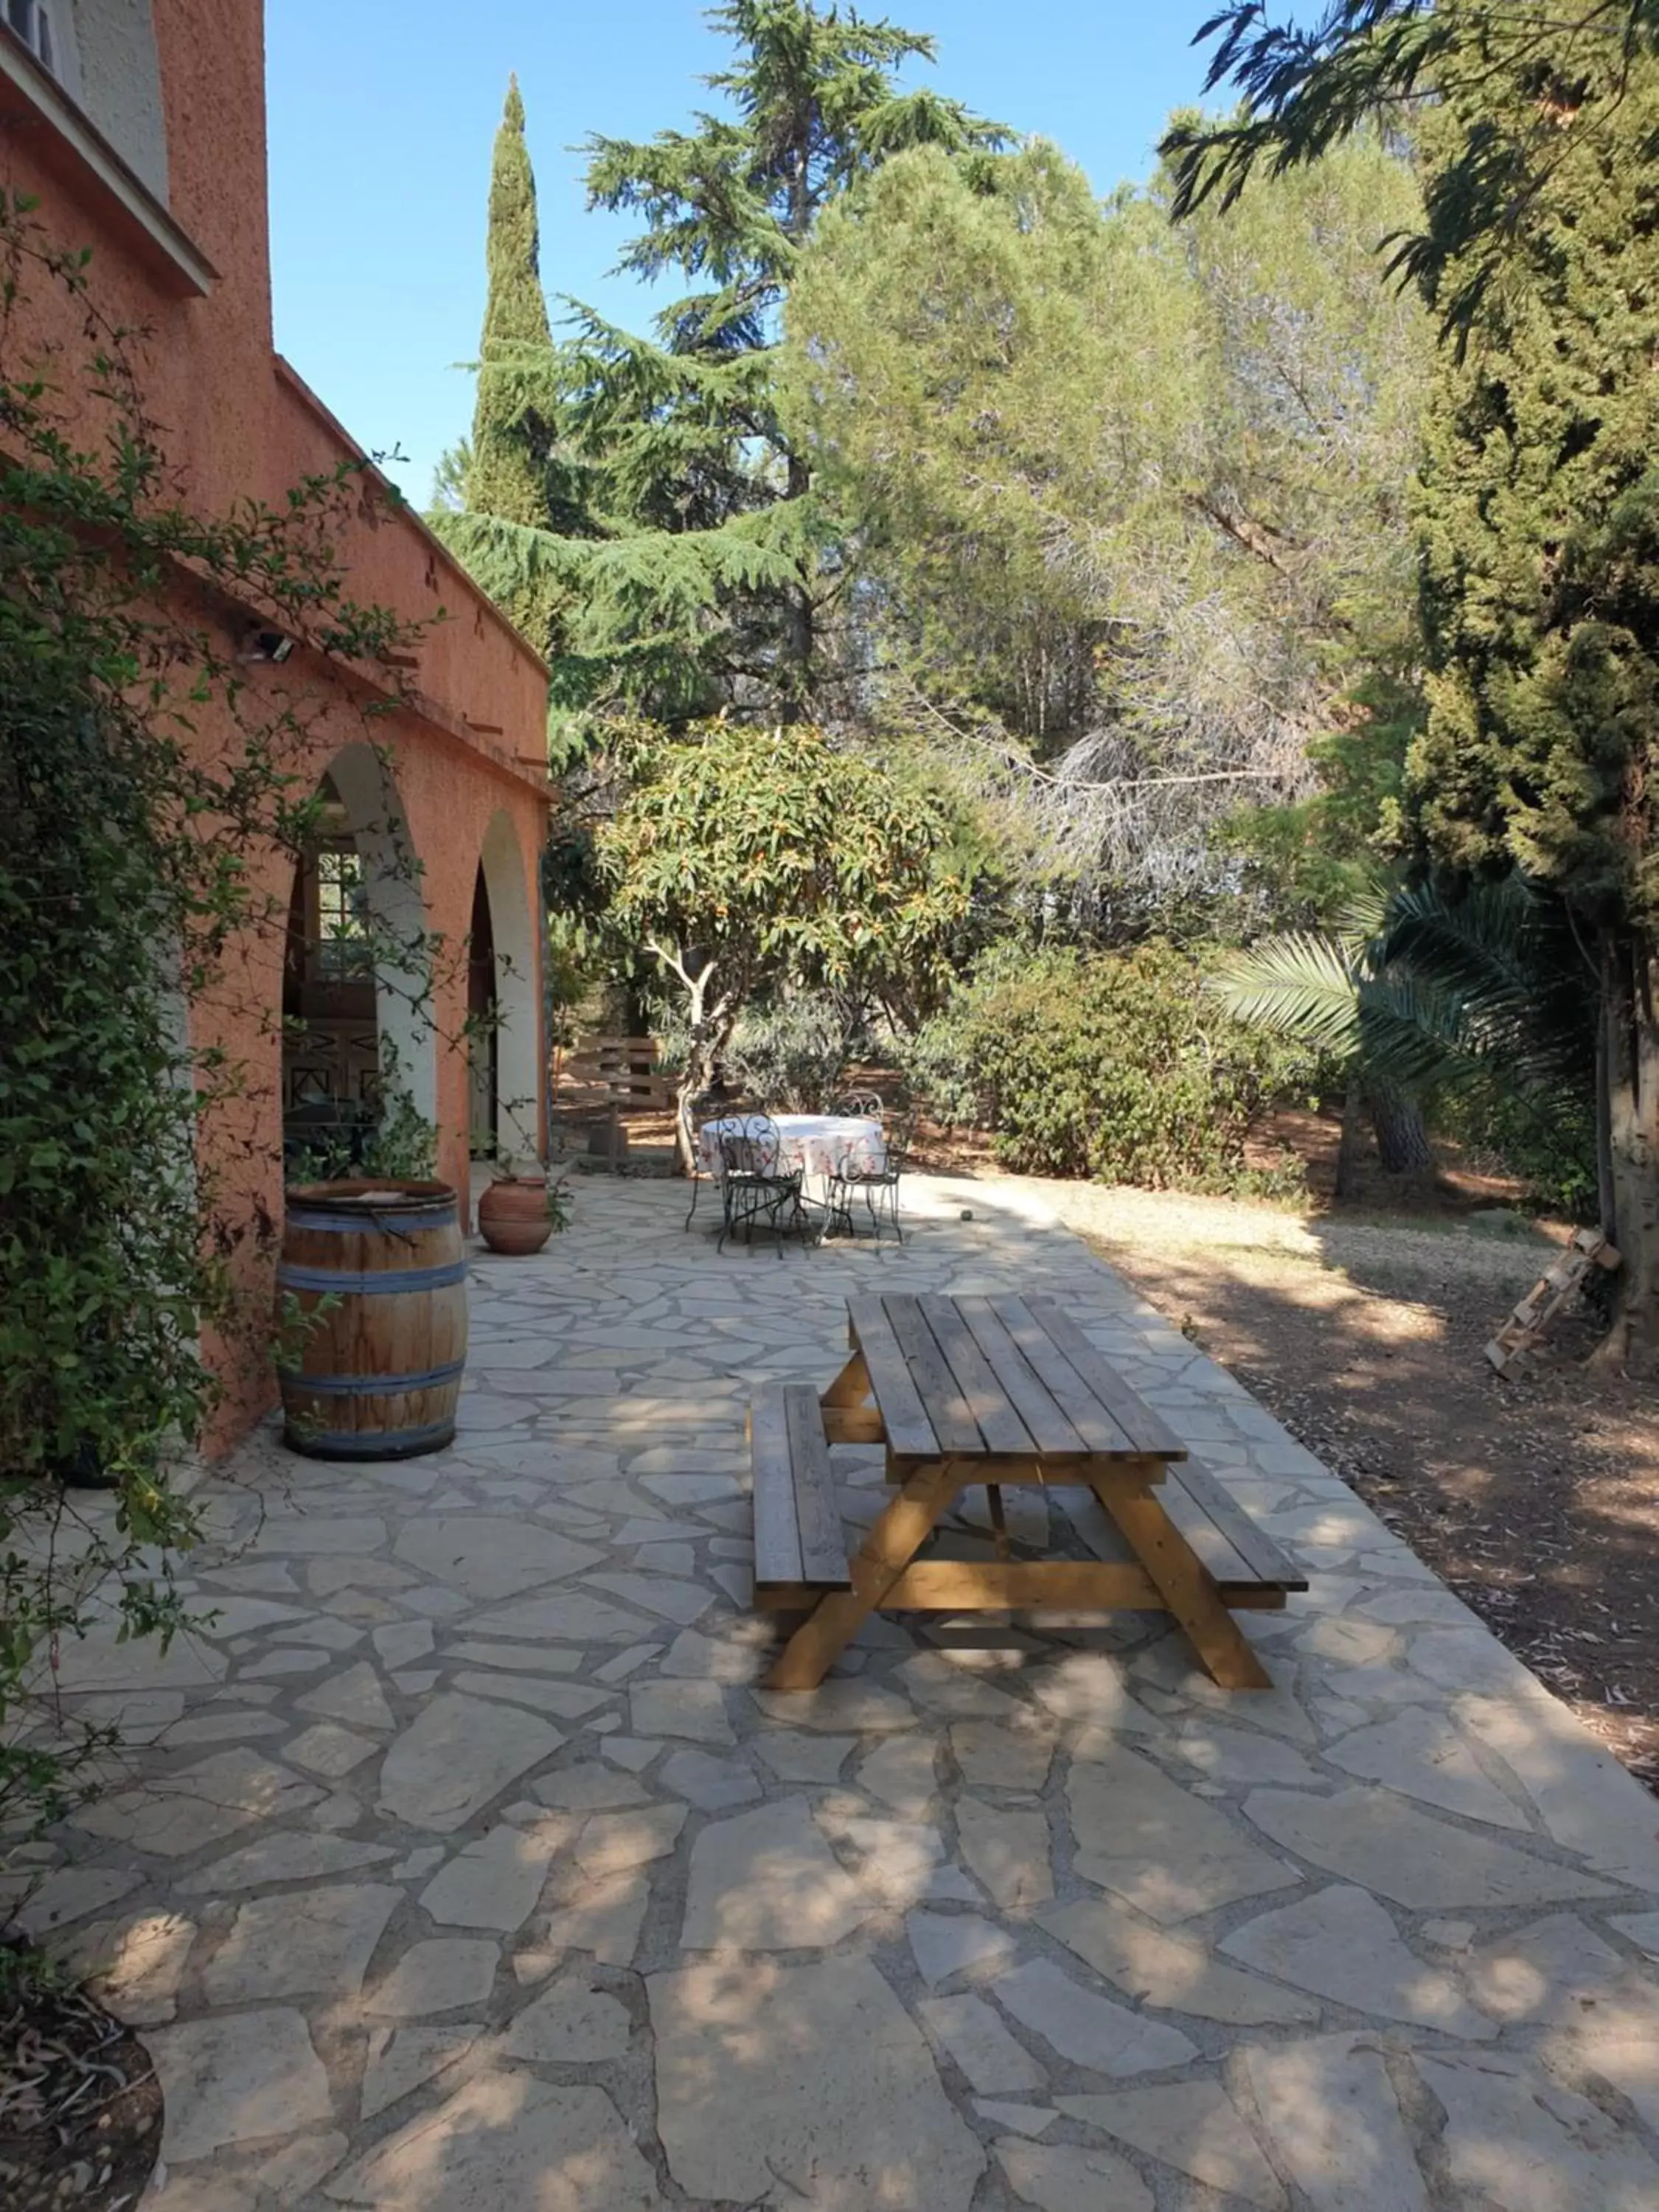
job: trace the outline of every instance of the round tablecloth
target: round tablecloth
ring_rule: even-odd
[[[826,1176],[847,1161],[866,1174],[879,1172],[886,1163],[881,1122],[872,1118],[785,1113],[769,1118],[778,1133],[781,1166],[787,1170],[799,1170],[810,1176]],[[756,1126],[756,1117],[733,1115],[706,1122],[699,1130],[699,1154],[705,1171],[718,1177],[721,1171],[720,1137],[740,1134]]]

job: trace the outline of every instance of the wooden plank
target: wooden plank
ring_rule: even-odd
[[[1039,1453],[1045,1457],[1075,1457],[1087,1453],[1084,1440],[1029,1363],[996,1313],[989,1297],[957,1297],[954,1305],[1030,1433]]]
[[[1210,1519],[1246,1564],[1248,1578],[1285,1589],[1305,1590],[1309,1584],[1279,1545],[1257,1526],[1204,1463],[1192,1459],[1170,1473],[1163,1499],[1166,1511],[1171,1511],[1176,1492],[1182,1492]],[[1246,1579],[1231,1577],[1218,1579]]]
[[[1165,1601],[1156,1584],[1139,1565],[1052,1560],[1025,1563],[928,1559],[913,1562],[890,1587],[883,1601],[884,1610],[964,1611],[1047,1608],[1163,1610]]]
[[[751,1589],[751,1610],[759,1614],[785,1613],[811,1611],[821,1594],[799,1583],[773,1585],[763,1584],[757,1577]]]
[[[1186,1631],[1212,1679],[1224,1688],[1272,1687],[1271,1679],[1229,1613],[1215,1581],[1163,1510],[1159,1500],[1149,1492],[1127,1492],[1104,1482],[1096,1488],[1101,1503],[1122,1531],[1143,1567],[1162,1592],[1167,1607]]]
[[[939,1456],[940,1448],[890,1322],[878,1298],[870,1297],[848,1301],[849,1334],[866,1362],[870,1385],[884,1420],[890,1451],[900,1457],[929,1459]]]
[[[1188,1457],[1186,1449],[1170,1428],[1115,1370],[1066,1313],[1050,1297],[1036,1296],[1026,1302],[1030,1311],[1142,1455],[1177,1460]]]
[[[985,1485],[1071,1487],[1109,1479],[1136,1490],[1162,1484],[1170,1463],[1164,1461],[1095,1454],[1085,1459],[1060,1460],[1030,1455],[1019,1460],[1006,1455],[974,1455],[972,1479]],[[896,1462],[890,1452],[886,1479],[890,1482],[902,1482],[910,1470],[910,1462]],[[855,1436],[843,1437],[830,1431],[832,1441],[861,1441]],[[833,1408],[825,1415],[826,1422],[838,1418]]]
[[[836,1499],[835,1483],[816,1392],[809,1384],[783,1386],[803,1579],[830,1584],[848,1582],[846,1545]]]
[[[994,1483],[986,1486],[986,1495],[997,1556],[1000,1560],[1006,1562],[1012,1557],[1001,1486]]]
[[[987,1447],[973,1413],[923,1316],[919,1299],[913,1296],[885,1297],[880,1303],[902,1354],[903,1364],[925,1409],[927,1421],[945,1453],[963,1455],[983,1455]],[[878,1401],[881,1395],[879,1382],[872,1365]]]
[[[835,1379],[820,1395],[820,1403],[825,1407],[863,1407],[867,1404],[872,1395],[868,1368],[863,1355],[854,1345],[850,1356]]]
[[[752,1587],[751,1610],[763,1614],[810,1613],[823,1597],[845,1591],[848,1585],[844,1578],[830,1587],[803,1582],[765,1585],[757,1579]]]
[[[1166,1484],[1158,1500],[1175,1529],[1218,1585],[1226,1583],[1236,1587],[1253,1585],[1259,1580],[1245,1558],[1196,1502],[1174,1485]]]
[[[802,1555],[790,1458],[790,1441],[783,1386],[773,1385],[758,1391],[751,1403],[750,1421],[753,1489],[755,1572],[757,1583],[794,1583],[803,1580]]]
[[[874,1406],[846,1407],[821,1403],[820,1409],[825,1436],[831,1443],[866,1443],[886,1442],[887,1430],[881,1411]]]
[[[588,1077],[572,1077],[568,1091],[561,1094],[560,1110],[574,1115],[595,1110],[607,1103],[658,1111],[672,1106],[675,1094],[667,1085],[653,1077],[611,1077],[597,1074]],[[600,1093],[599,1098],[572,1094]]]
[[[926,1295],[917,1301],[920,1311],[950,1369],[990,1451],[1023,1455],[1037,1449],[1035,1440],[951,1298]]]
[[[1486,1357],[1501,1376],[1511,1380],[1528,1371],[1531,1358],[1544,1334],[1571,1297],[1582,1291],[1592,1264],[1612,1269],[1620,1265],[1620,1255],[1598,1230],[1578,1230],[1563,1255],[1547,1267],[1526,1297],[1515,1305],[1509,1319],[1486,1347]]]
[[[867,1364],[854,1339],[850,1356],[833,1382],[819,1395],[824,1432],[829,1443],[857,1443],[886,1441],[885,1425],[878,1407],[871,1402],[872,1391]]]
[[[1020,1298],[1000,1297],[993,1302],[994,1312],[1026,1361],[1054,1399],[1093,1456],[1119,1458],[1139,1456],[1128,1436],[1088,1387]]]
[[[883,1610],[951,1611],[1031,1609],[1164,1610],[1164,1600],[1144,1570],[1134,1565],[1115,1564],[1109,1570],[1121,1579],[1110,1584],[1085,1586],[1067,1581],[1043,1584],[1035,1595],[1030,1584],[1019,1583],[1018,1597],[1006,1586],[994,1586],[964,1603],[962,1585],[934,1573],[935,1569],[971,1565],[977,1574],[994,1572],[994,1562],[962,1563],[929,1560],[914,1562],[891,1586],[883,1601]],[[824,1592],[821,1585],[804,1583],[764,1585],[756,1583],[753,1599],[754,1611],[771,1614],[811,1612]],[[1285,1592],[1254,1583],[1240,1588],[1218,1587],[1228,1611],[1278,1611],[1285,1608]],[[1032,1562],[1036,1572],[1057,1566],[1066,1577],[1083,1562]]]

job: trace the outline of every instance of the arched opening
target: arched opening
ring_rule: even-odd
[[[436,1120],[435,1042],[429,996],[429,958],[416,860],[400,799],[386,763],[369,745],[354,743],[335,757],[321,781],[314,832],[296,861],[289,904],[283,986],[283,1091],[284,1167],[339,1174],[361,1164],[392,1096],[428,1124]]]
[[[479,1046],[473,1046],[475,1120],[485,1073],[489,1085],[489,1122],[499,1153],[523,1163],[543,1153],[540,1119],[541,1021],[535,938],[524,859],[512,817],[503,809],[491,820],[482,847],[474,905],[472,989],[490,994],[489,1055],[487,1071],[481,1071]],[[480,947],[488,941],[488,960],[480,957]]]

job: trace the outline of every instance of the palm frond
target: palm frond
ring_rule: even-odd
[[[1471,1021],[1467,1002],[1456,990],[1445,988],[1433,979],[1396,969],[1367,981],[1360,994],[1358,1030],[1360,1055],[1369,1079],[1408,1096],[1419,1096],[1431,1090],[1466,1086],[1484,1076],[1488,1066],[1479,1030]]]
[[[1350,893],[1337,913],[1332,932],[1357,966],[1366,957],[1369,948],[1384,938],[1396,886],[1380,875],[1369,883]]]
[[[1517,873],[1474,886],[1450,899],[1434,881],[1400,888],[1390,902],[1384,932],[1386,957],[1428,964],[1449,983],[1482,1000],[1525,994],[1536,988],[1535,935],[1540,902]]]
[[[1561,911],[1516,875],[1449,892],[1440,883],[1376,887],[1352,902],[1330,935],[1299,933],[1266,939],[1224,963],[1211,987],[1238,1019],[1353,1055],[1368,1080],[1420,1098],[1434,1090],[1468,1090],[1499,1080],[1510,1089],[1559,1096],[1584,1091],[1594,1054],[1589,1013],[1594,1001]]]
[[[1356,1050],[1360,1044],[1360,983],[1345,949],[1334,939],[1310,933],[1296,933],[1263,940],[1247,951],[1231,956],[1209,980],[1208,988],[1236,1018],[1268,1030],[1343,1052]]]

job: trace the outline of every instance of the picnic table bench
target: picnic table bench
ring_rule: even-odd
[[[1054,1302],[1042,1297],[890,1297],[848,1301],[850,1358],[821,1395],[806,1384],[775,1384],[758,1393],[750,1413],[755,1516],[755,1600],[757,1610],[805,1613],[767,1678],[774,1689],[814,1687],[872,1610],[1166,1609],[1183,1626],[1212,1679],[1224,1687],[1270,1687],[1269,1677],[1231,1616],[1236,1608],[1279,1609],[1306,1581]],[[1115,1559],[1016,1561],[1010,1557],[1000,1491],[1011,1482],[1080,1486],[1091,1490],[1121,1540]],[[894,1495],[848,1560],[829,1449],[835,1443],[883,1443]],[[971,1559],[916,1557],[964,1486],[986,1486],[998,1557]]]

